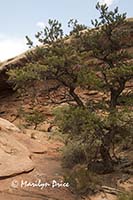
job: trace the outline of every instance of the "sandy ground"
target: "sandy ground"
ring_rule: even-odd
[[[60,154],[58,150],[62,145],[59,141],[55,142],[50,140],[46,137],[44,137],[41,142],[42,144],[47,145],[47,152],[46,152],[42,154],[37,154],[33,153],[31,157],[32,157],[32,159],[35,164],[35,169],[31,172],[0,180],[0,200],[39,200],[37,199],[44,200],[57,200],[55,199],[62,200],[67,200],[65,199],[73,200],[78,198],[70,192],[69,187],[65,187],[61,185],[59,189],[57,186],[57,183],[62,184],[60,183],[64,183],[63,178],[63,173],[60,161]],[[31,183],[35,185],[29,186],[28,186],[27,183]],[[44,184],[44,187],[41,187],[42,184]],[[35,186],[36,183],[39,186]]]
[[[1,179],[0,182],[0,200],[79,200],[83,199],[83,197],[80,197],[72,193],[70,187],[65,187],[68,185],[61,185],[64,183],[63,176],[63,169],[61,166],[60,152],[59,150],[62,146],[62,142],[58,141],[57,139],[53,140],[54,139],[50,140],[46,134],[45,135],[41,132],[37,132],[36,136],[39,143],[40,142],[47,147],[47,151],[44,153],[39,154],[33,153],[32,152],[31,158],[35,164],[35,169],[29,173],[25,173],[18,175],[14,177],[10,177],[5,179]],[[116,199],[114,195],[105,194],[103,193],[99,193],[99,194],[89,197],[84,198],[86,200],[114,200]],[[34,132],[33,131],[29,130],[25,132],[27,133],[25,134],[29,135]],[[59,188],[57,187],[56,183],[60,184]]]

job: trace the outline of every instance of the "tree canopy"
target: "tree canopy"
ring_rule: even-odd
[[[123,28],[126,24],[126,14],[119,14],[117,7],[112,11],[110,11],[107,5],[101,5],[97,3],[96,8],[100,14],[99,19],[92,20],[93,29],[88,29],[86,25],[81,25],[76,21],[71,20],[68,25],[74,27],[69,36],[64,36],[61,24],[56,20],[49,20],[49,26],[46,26],[42,31],[37,33],[35,36],[42,45],[35,48],[34,50],[27,54],[28,64],[22,68],[13,69],[8,72],[10,81],[15,83],[16,88],[22,88],[26,89],[27,86],[33,86],[36,80],[48,83],[49,80],[55,80],[53,87],[47,90],[50,99],[51,97],[51,92],[55,91],[59,88],[63,88],[65,101],[69,104],[72,100],[75,103],[63,110],[60,114],[58,113],[56,118],[59,126],[62,132],[68,135],[68,141],[72,140],[75,143],[77,143],[82,146],[85,154],[87,164],[97,159],[101,158],[104,164],[105,170],[107,172],[114,170],[113,154],[111,151],[114,145],[120,140],[124,139],[128,136],[131,136],[131,132],[132,112],[126,103],[120,106],[117,104],[122,94],[127,95],[125,91],[126,83],[132,79],[133,73],[132,55],[128,52],[128,47],[132,47],[133,42],[131,32]],[[101,99],[96,104],[95,99],[90,101],[89,96],[86,100],[75,90],[78,88],[86,89],[89,91],[96,89],[106,95],[106,98]],[[27,35],[28,44],[32,47],[33,43]],[[130,42],[128,38],[131,38]]]

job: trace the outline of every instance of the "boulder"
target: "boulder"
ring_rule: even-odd
[[[5,178],[11,176],[12,176],[23,173],[23,172],[27,172],[31,171],[34,167],[34,165],[31,159],[30,160],[31,153],[28,148],[17,139],[16,134],[21,135],[19,134],[24,135],[16,126],[4,119],[0,118],[0,178]]]
[[[52,127],[51,123],[47,122],[43,123],[38,126],[38,130],[46,132],[50,132],[51,127]]]
[[[0,131],[10,131],[17,132],[21,132],[20,129],[13,124],[6,120],[2,118],[0,118]]]
[[[30,158],[30,151],[22,144],[12,135],[7,132],[3,131],[0,131],[0,178],[5,177],[12,176],[25,172],[31,171],[34,167],[32,160]]]

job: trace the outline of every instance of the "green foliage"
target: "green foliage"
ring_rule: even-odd
[[[70,30],[70,35],[72,35],[79,36],[81,31],[85,30],[86,28],[87,30],[87,26],[86,26],[82,24],[78,24],[78,21],[76,20],[71,19],[68,23],[68,27],[73,29],[72,30],[71,32]]]
[[[63,31],[61,25],[62,27],[61,22],[60,24],[57,20],[53,20],[49,19],[48,24],[49,25],[45,27],[43,31],[38,32],[35,36],[38,40],[40,43],[47,44],[51,44],[59,39],[61,39],[63,35]]]
[[[66,158],[65,163],[67,159],[67,163],[69,158],[71,164],[71,160],[75,160],[71,158],[74,154],[80,154],[76,156],[77,158],[75,163],[75,165],[77,161],[85,157],[84,161],[85,160],[88,162],[94,159],[96,155],[98,149],[101,143],[101,137],[103,137],[99,135],[99,130],[103,125],[103,123],[99,116],[98,116],[94,113],[90,112],[89,110],[78,107],[68,107],[61,109],[57,109],[55,113],[55,119],[61,130],[63,134],[67,134],[67,142],[69,145],[69,142],[71,146],[67,145],[68,151],[69,152],[66,151],[68,155],[71,154],[71,156],[66,156]],[[83,154],[81,158],[79,159],[80,155]],[[77,146],[79,147],[78,152],[77,150]],[[74,145],[71,145],[71,141],[72,143]]]
[[[123,110],[115,112],[110,113],[106,120],[104,122],[106,127],[114,132],[114,134],[113,134],[111,139],[114,144],[118,142],[121,143],[124,139],[125,141],[127,137],[128,138],[132,137],[132,133],[133,129],[132,125],[133,119],[133,112],[126,109],[124,110]]]
[[[106,4],[102,5],[98,2],[96,5],[96,9],[99,11],[100,15],[99,19],[100,19],[99,23],[97,19],[96,18],[94,22],[92,19],[92,24],[96,27],[98,27],[104,25],[106,26],[101,28],[106,29],[108,28],[108,25],[110,25],[114,27],[119,25],[123,23],[123,22],[126,18],[126,13],[122,14],[122,15],[118,13],[118,7],[115,8],[114,11],[109,11],[108,6]]]
[[[78,82],[81,87],[85,87],[87,86],[91,89],[89,90],[94,89],[101,90],[101,87],[103,91],[104,84],[102,80],[101,81],[100,77],[98,77],[95,70],[94,69],[92,70],[88,68],[84,67],[84,69],[83,67],[78,75]]]
[[[133,94],[131,93],[127,93],[129,94],[123,94],[119,97],[118,102],[119,105],[132,106],[133,106]]]
[[[70,165],[73,165],[82,162],[81,156],[83,157],[87,163],[92,162],[97,159],[102,159],[108,173],[113,170],[113,162],[111,153],[110,153],[112,146],[123,140],[127,137],[131,137],[132,127],[132,113],[124,108],[122,107],[127,107],[127,102],[119,108],[118,103],[127,83],[133,76],[133,67],[131,58],[132,56],[125,50],[129,47],[132,47],[132,40],[130,43],[131,33],[127,30],[122,28],[126,25],[126,14],[119,14],[117,7],[111,12],[105,3],[103,6],[98,3],[96,7],[100,14],[99,20],[91,21],[95,29],[82,31],[86,26],[78,24],[77,20],[70,20],[69,25],[73,29],[70,33],[70,37],[67,41],[63,34],[62,25],[56,20],[49,20],[48,25],[42,31],[38,32],[35,36],[42,45],[39,49],[39,47],[27,54],[27,60],[30,61],[24,68],[13,69],[8,72],[9,80],[15,84],[15,88],[23,87],[25,90],[27,85],[33,87],[33,91],[35,92],[34,87],[36,80],[38,81],[45,82],[51,80],[56,81],[58,88],[64,88],[64,98],[68,103],[70,99],[76,103],[75,106],[65,107],[61,110],[56,111],[56,120],[62,133],[67,135],[67,143],[72,143],[76,145],[68,146],[68,153],[66,150],[65,158],[67,164],[71,158]],[[88,100],[84,100],[76,91],[77,86],[78,87],[88,88],[89,90],[96,89],[106,93],[108,100],[103,99],[96,105],[88,96]],[[30,123],[35,123],[36,125],[41,122],[42,118],[35,112],[30,115],[27,119]],[[27,36],[27,41],[30,46],[34,45],[32,42]],[[51,95],[50,90],[48,90],[49,96]],[[89,62],[89,58],[94,60]],[[79,145],[79,149],[77,149],[77,144]],[[57,89],[57,86],[52,90]]]
[[[132,200],[133,198],[133,193],[131,192],[129,193],[125,193],[118,196],[118,200]]]
[[[24,115],[26,122],[30,123],[29,124],[34,126],[34,129],[36,129],[38,125],[44,121],[45,119],[45,117],[43,113],[41,113],[37,110],[34,110],[30,113],[24,113]]]
[[[63,167],[70,168],[70,169],[74,167],[77,164],[82,164],[86,162],[86,157],[85,152],[83,144],[82,146],[79,142],[75,142],[73,143],[68,143],[64,148],[62,154],[63,152],[62,159],[63,163]]]
[[[64,154],[64,165],[70,167],[78,163],[81,163],[83,157],[84,162],[88,163],[88,164],[100,157],[100,151],[102,145],[106,148],[109,148],[109,152],[114,145],[120,143],[127,138],[132,137],[132,131],[133,113],[127,110],[122,110],[118,112],[114,111],[107,115],[100,116],[100,115],[87,109],[79,107],[73,107],[65,107],[57,109],[55,113],[55,119],[61,130],[63,134],[65,134],[68,136],[66,140],[67,144]]]
[[[78,166],[74,168],[71,172],[65,174],[65,178],[67,182],[69,182],[71,187],[73,191],[79,194],[88,194],[88,193],[92,194],[98,190],[100,184],[100,180],[99,182],[97,175],[91,172],[90,172],[83,166],[78,165]]]
[[[127,52],[126,48],[132,46],[132,41],[128,43],[127,42],[127,38],[131,38],[131,33],[127,30],[120,29],[120,27],[125,25],[126,14],[119,14],[118,9],[119,8],[115,8],[114,11],[109,11],[109,9],[106,4],[104,5],[100,5],[99,2],[96,6],[96,8],[100,14],[99,20],[92,21],[92,25],[93,24],[95,28],[92,32],[90,30],[83,35],[84,41],[84,48],[88,51],[92,50],[92,54],[94,58],[96,58],[100,62],[102,63],[97,66],[98,67],[97,71],[99,72],[99,76],[101,79],[102,84],[107,91],[110,91],[110,108],[113,109],[116,107],[118,98],[124,89],[125,87],[126,82],[130,80],[132,78],[133,74],[133,68],[132,64],[130,64],[129,60],[131,59],[131,55]]]
[[[33,87],[34,87],[34,83],[38,80],[40,80],[40,74],[44,73],[45,71],[46,73],[47,68],[48,67],[37,63],[36,65],[30,64],[25,66],[21,68],[12,69],[7,72],[7,73],[9,76],[9,83],[13,83],[14,84],[14,88],[15,90],[18,89],[22,88],[25,89],[28,87],[28,88],[32,86]]]
[[[101,122],[100,121],[100,117],[99,117],[94,113],[90,112],[88,109],[84,109],[79,107],[71,107],[71,105],[68,109],[67,107],[62,109],[60,113],[60,110],[59,113],[57,108],[56,117],[57,123],[59,124],[63,132],[64,133],[69,134],[71,138],[76,137],[81,137],[81,133],[82,135],[84,134],[86,138],[87,136],[85,135],[89,132],[93,133],[98,127]],[[61,115],[58,114],[61,113]],[[62,117],[63,115],[63,119]]]
[[[80,56],[80,52],[70,43],[65,42],[64,38],[62,38],[61,30],[61,24],[54,20],[54,21],[50,20],[49,23],[50,27],[45,27],[44,31],[37,35],[36,36],[40,42],[44,44],[48,44],[49,45],[44,45],[30,52],[27,56],[28,60],[31,60],[32,64],[27,64],[22,70],[21,68],[14,70],[14,69],[9,71],[8,74],[10,76],[9,81],[14,83],[16,88],[21,86],[22,85],[25,89],[25,85],[31,85],[32,88],[34,86],[29,83],[34,83],[34,80],[44,81],[49,80],[56,80],[57,83],[59,87],[63,87],[62,86],[66,88],[66,96],[71,96],[77,103],[78,104],[83,104],[80,99],[75,93],[74,91],[78,84],[77,85],[77,80],[78,74],[80,71],[80,63],[81,61]]]
[[[33,42],[31,40],[27,35],[26,37],[27,43],[26,44],[31,48],[33,46]]]

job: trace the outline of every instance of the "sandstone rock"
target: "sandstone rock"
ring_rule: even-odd
[[[20,132],[20,129],[18,128],[13,124],[6,120],[2,118],[0,118],[0,130],[5,131],[11,131]]]
[[[59,127],[54,125],[53,127],[52,125],[51,132],[53,132],[53,133],[59,130]]]
[[[25,134],[19,134],[15,133],[12,135],[14,135],[16,139],[26,147],[27,147],[28,150],[32,153],[45,153],[47,152],[47,148],[43,145],[37,141],[33,140],[32,138]]]
[[[51,124],[46,122],[42,124],[41,123],[38,127],[38,130],[46,132],[49,132],[50,127],[51,129]]]
[[[45,153],[48,151],[47,150],[46,146],[37,140],[33,140],[29,135],[25,134],[22,132],[14,125],[8,121],[4,119],[0,118],[0,178],[4,177],[13,176],[17,174],[21,174],[21,173],[30,171],[34,168],[34,164],[30,158],[32,153]]]
[[[31,171],[34,167],[32,160],[30,158],[30,151],[22,144],[12,135],[8,132],[4,131],[0,131],[0,178],[5,177],[11,176],[25,172]]]

